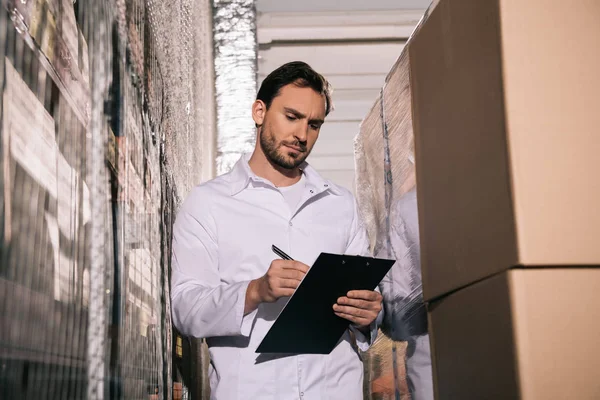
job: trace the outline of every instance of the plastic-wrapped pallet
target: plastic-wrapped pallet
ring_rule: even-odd
[[[215,116],[211,1],[97,0],[0,0],[0,338],[0,398],[70,398],[75,399],[172,398],[171,382],[176,380],[179,393],[203,390],[200,368],[190,366],[189,349],[171,329],[169,295],[170,233],[177,205],[193,185],[213,176]]]
[[[598,3],[584,0],[566,6],[559,2],[503,0],[484,2],[444,0],[430,8],[388,77],[377,106],[366,119],[357,141],[357,190],[376,254],[399,260],[383,287],[386,314],[383,329],[394,340],[408,340],[407,361],[409,379],[411,360],[423,360],[422,353],[411,354],[411,338],[431,335],[436,398],[536,398],[559,397],[596,398],[599,387],[594,373],[598,368],[597,336],[599,308],[595,300],[600,280],[598,237],[598,122],[600,52],[596,44],[600,30]],[[567,347],[570,356],[556,361],[555,348]],[[412,128],[416,145],[416,159],[412,155]],[[415,187],[413,162],[416,167],[419,185]],[[383,133],[383,142],[373,138],[376,132]],[[428,305],[428,320],[422,306],[424,299]],[[383,128],[372,129],[378,117]],[[385,189],[368,190],[378,185]]]
[[[423,301],[421,280],[419,234],[416,192],[415,165],[408,49],[410,39],[388,75],[384,86],[372,109],[362,122],[360,132],[355,141],[357,200],[368,230],[373,252],[376,256],[397,259],[396,263],[381,284],[384,301],[385,316],[382,326],[383,335],[366,356],[370,365],[368,369],[372,383],[370,391],[384,394],[388,396],[408,395],[414,400],[433,399],[433,389],[426,309]],[[436,5],[437,0],[430,7],[414,31],[418,31]],[[374,360],[389,359],[393,362],[374,365]]]

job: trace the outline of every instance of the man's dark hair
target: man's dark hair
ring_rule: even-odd
[[[293,84],[299,87],[309,87],[318,93],[325,96],[326,104],[326,116],[331,110],[332,106],[330,85],[325,78],[310,67],[307,63],[299,61],[295,61],[284,64],[270,73],[263,81],[257,95],[257,100],[263,101],[268,109],[272,103],[273,99],[279,95],[281,89],[288,84]]]

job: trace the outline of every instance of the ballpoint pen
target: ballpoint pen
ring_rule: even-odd
[[[281,258],[285,260],[293,260],[292,258],[276,246],[274,245],[272,245],[272,251],[276,254]]]

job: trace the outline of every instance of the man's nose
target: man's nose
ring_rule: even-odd
[[[301,126],[296,131],[294,137],[300,142],[306,142],[308,134],[308,130],[309,128],[308,123],[304,122],[306,123],[300,124]]]

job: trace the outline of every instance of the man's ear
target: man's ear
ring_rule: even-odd
[[[252,110],[252,116],[255,123],[257,127],[261,126],[263,124],[267,109],[266,104],[261,100],[257,100],[253,103]]]

